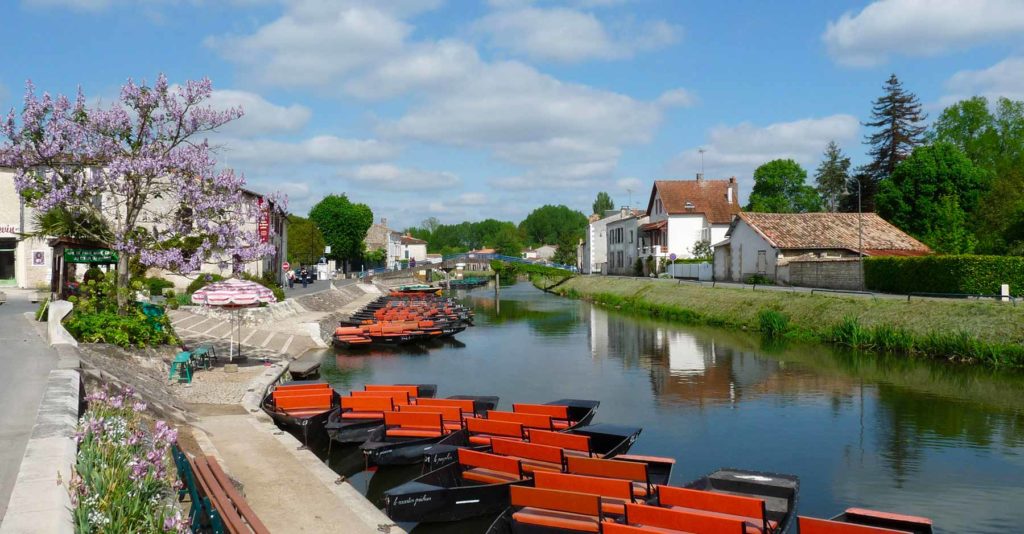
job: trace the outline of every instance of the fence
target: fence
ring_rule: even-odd
[[[711,281],[713,278],[713,268],[711,263],[706,262],[702,263],[674,263],[666,266],[665,273],[675,278],[679,278],[694,279],[702,281]]]

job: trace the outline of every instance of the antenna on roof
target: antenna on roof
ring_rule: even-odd
[[[707,150],[702,147],[697,150],[699,151],[700,157],[700,172],[702,176],[704,173],[704,154]]]
[[[632,207],[631,196],[631,192],[633,191],[629,188],[627,188],[628,198],[629,196],[629,201],[627,205],[628,207]]]

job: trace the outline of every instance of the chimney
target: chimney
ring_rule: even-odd
[[[736,181],[735,177],[730,177],[729,182],[727,188],[727,200],[729,204],[733,204],[734,190],[736,186]]]
[[[624,206],[620,208],[620,218],[624,219],[625,218],[627,217],[628,209],[628,207]]]
[[[387,227],[387,219],[386,217],[382,217],[381,220],[381,225],[385,227]]]
[[[702,172],[698,172],[696,175],[696,179],[698,182],[702,182],[704,178],[704,173]]]

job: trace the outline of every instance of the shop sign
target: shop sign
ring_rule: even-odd
[[[13,225],[0,225],[0,234],[14,234],[18,233],[18,228]]]
[[[118,256],[116,252],[108,249],[69,249],[64,249],[64,261],[67,263],[89,263],[110,264],[118,262]]]

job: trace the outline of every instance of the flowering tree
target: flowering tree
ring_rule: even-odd
[[[211,80],[187,81],[184,86],[171,86],[162,74],[151,87],[129,80],[122,88],[118,100],[110,107],[89,107],[80,89],[73,104],[66,96],[37,95],[34,86],[28,81],[19,124],[13,108],[0,128],[7,140],[0,148],[0,164],[16,169],[16,187],[29,206],[40,211],[61,210],[74,214],[99,210],[109,226],[109,231],[91,238],[118,252],[118,307],[128,306],[129,257],[136,257],[142,265],[186,273],[198,271],[205,261],[239,272],[243,264],[273,252],[269,239],[261,240],[255,223],[264,209],[284,209],[276,197],[261,206],[243,196],[244,178],[228,169],[218,171],[207,140],[200,136],[244,115],[242,109],[216,110],[203,104],[212,94]]]

